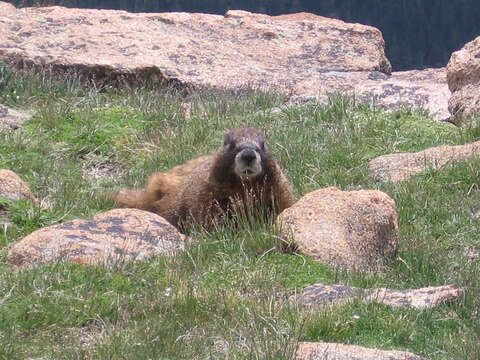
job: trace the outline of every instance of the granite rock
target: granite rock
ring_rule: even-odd
[[[376,181],[381,182],[391,181],[396,182],[407,180],[412,176],[423,171],[431,169],[439,169],[448,164],[454,162],[459,162],[480,154],[480,141],[468,144],[452,146],[448,145],[434,147],[415,153],[399,153],[383,155],[369,161],[369,168],[370,172]]]
[[[292,206],[281,213],[277,220],[283,237],[293,242],[300,252],[330,266],[355,271],[376,271],[381,270],[384,261],[395,254],[398,246],[397,232],[398,226],[396,209],[394,200],[384,193],[376,190],[342,191],[334,187],[330,187],[312,192],[304,196]]]
[[[335,343],[322,343],[300,342],[297,348],[295,359],[298,360],[427,360],[410,352],[391,350],[384,350],[361,347],[361,346],[339,344]]]
[[[55,263],[61,261],[67,261],[90,265],[103,264],[109,265],[121,263],[128,261],[141,261],[146,260],[157,254],[163,253],[170,254],[183,247],[185,238],[163,218],[153,213],[135,209],[115,209],[88,219],[78,219],[40,229],[27,236],[12,246],[9,250],[7,259],[10,264],[16,267],[26,267],[44,263]]]
[[[449,88],[452,94],[448,104],[448,108],[451,114],[451,121],[458,125],[465,125],[474,124],[475,120],[480,118],[480,37],[477,38],[463,46],[460,50],[453,53],[447,65],[447,79]]]
[[[6,35],[0,42],[0,59],[18,68],[34,69],[72,76],[95,82],[98,87],[107,84],[134,85],[148,83],[165,83],[182,88],[209,88],[233,90],[248,88],[259,88],[284,94],[287,98],[301,96],[325,99],[332,93],[348,94],[390,109],[406,106],[426,108],[438,121],[449,117],[447,104],[450,94],[446,81],[445,68],[391,73],[391,66],[385,55],[382,33],[374,27],[351,23],[307,13],[272,16],[237,10],[228,11],[224,16],[194,13],[158,13],[146,14],[112,10],[74,9],[55,6],[17,9],[1,1],[0,30]]]
[[[463,291],[451,285],[413,289],[399,290],[380,288],[365,289],[343,285],[334,285],[314,284],[309,286],[305,287],[297,299],[303,304],[309,306],[330,304],[335,305],[358,299],[368,302],[374,302],[395,307],[408,307],[418,309],[423,309],[432,308],[440,304],[450,302],[459,298],[463,293]]]

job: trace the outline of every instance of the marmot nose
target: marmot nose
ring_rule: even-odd
[[[252,162],[256,157],[256,152],[250,149],[247,149],[242,152],[241,159],[248,163]]]

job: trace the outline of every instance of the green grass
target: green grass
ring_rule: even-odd
[[[0,199],[0,206],[8,207],[11,225],[0,229],[0,359],[291,359],[298,341],[332,341],[388,349],[408,350],[431,359],[480,359],[480,260],[469,257],[472,251],[480,252],[479,238],[480,220],[472,215],[480,210],[480,160],[473,159],[418,175],[403,183],[376,184],[368,174],[367,161],[377,155],[405,151],[417,151],[440,144],[462,144],[480,137],[480,128],[459,129],[449,124],[436,123],[420,111],[408,110],[388,113],[340,96],[332,97],[328,103],[284,108],[280,113],[269,110],[282,105],[282,98],[274,94],[250,91],[231,93],[206,92],[183,94],[171,89],[89,89],[72,80],[62,81],[43,76],[16,73],[0,63],[0,103],[32,111],[33,117],[14,133],[0,134],[0,168],[10,168],[22,177],[42,204],[41,208],[26,202]],[[345,190],[382,189],[395,199],[399,216],[399,253],[382,274],[343,273],[286,250],[272,224],[257,222],[193,233],[198,242],[171,258],[159,257],[143,263],[126,263],[109,269],[62,263],[15,271],[6,264],[7,247],[38,228],[77,218],[89,217],[112,208],[112,204],[98,195],[102,192],[125,187],[142,186],[150,173],[165,170],[196,156],[216,151],[226,130],[243,124],[262,128],[267,134],[269,146],[290,179],[298,196],[325,186],[336,186]],[[428,310],[399,309],[357,301],[344,305],[312,310],[300,308],[287,299],[304,286],[318,282],[366,287],[405,288],[450,284],[463,288],[466,295],[455,303]],[[92,170],[104,166],[113,171],[114,176],[92,177]],[[183,103],[191,103],[191,117],[184,116]]]

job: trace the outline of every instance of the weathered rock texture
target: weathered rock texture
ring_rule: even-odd
[[[452,54],[447,67],[447,79],[449,88],[452,93],[448,106],[449,110],[452,115],[451,121],[457,124],[470,124],[474,118],[480,118],[480,37],[478,37],[467,44],[460,50]]]
[[[11,247],[8,254],[8,262],[16,267],[28,266],[43,263],[55,263],[61,261],[68,261],[92,265],[101,263],[108,264],[122,263],[126,261],[138,261],[145,260],[156,254],[172,252],[183,247],[183,240],[178,231],[163,218],[155,214],[135,209],[115,209],[88,219],[80,219],[48,227],[35,231]]]
[[[276,16],[270,16],[242,11],[228,11],[225,16],[202,14],[175,13],[139,14],[110,10],[71,9],[59,7],[16,9],[7,3],[1,3],[0,30],[5,35],[0,42],[0,58],[16,66],[49,69],[56,73],[73,73],[100,83],[123,83],[166,82],[186,87],[235,89],[249,87],[269,89],[291,95],[305,95],[326,98],[328,93],[341,92],[356,94],[362,99],[375,99],[377,104],[393,108],[405,105],[426,107],[438,120],[448,117],[447,104],[449,93],[445,78],[445,69],[434,69],[394,73],[390,78],[391,67],[384,54],[384,41],[380,31],[373,27],[349,23],[305,13]]]
[[[380,288],[367,289],[352,287],[344,285],[333,285],[315,284],[304,288],[298,299],[302,304],[309,305],[340,304],[357,299],[361,299],[368,302],[375,302],[396,307],[410,307],[418,309],[423,309],[432,308],[442,303],[450,302],[459,298],[463,292],[452,285],[435,287],[430,287],[417,289],[399,290]]]
[[[300,342],[297,348],[295,359],[298,360],[427,360],[424,358],[408,352],[391,350],[383,350],[367,348],[353,345],[347,345],[332,343],[318,343]]]
[[[19,128],[24,121],[30,117],[29,115],[20,111],[16,110],[0,105],[0,131],[9,131],[14,130]]]
[[[26,183],[16,174],[13,171],[5,169],[0,169],[0,196],[5,197],[12,200],[18,200],[22,199],[31,201],[37,204],[38,202],[36,198],[34,197]]]
[[[382,182],[389,181],[396,182],[403,181],[420,172],[430,169],[438,169],[450,163],[465,160],[471,157],[480,155],[480,140],[474,143],[454,146],[448,146],[448,145],[430,148],[416,153],[400,153],[384,155],[380,156],[369,161],[369,168],[372,175],[376,181]]]
[[[397,234],[397,215],[394,200],[384,193],[376,190],[342,191],[334,187],[330,187],[307,194],[291,207],[283,211],[277,219],[283,236],[293,241],[301,252],[327,265],[355,271],[363,270],[378,271],[386,258],[395,254],[398,245]]]

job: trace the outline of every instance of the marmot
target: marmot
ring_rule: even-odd
[[[193,223],[206,227],[226,217],[231,217],[236,211],[241,210],[249,214],[252,209],[258,209],[266,214],[277,214],[294,203],[293,190],[271,154],[266,147],[263,133],[256,129],[246,127],[231,130],[225,134],[223,145],[216,154],[198,157],[164,172],[151,175],[144,190],[124,190],[116,195],[115,200],[120,206],[137,208],[157,213],[181,230]]]

